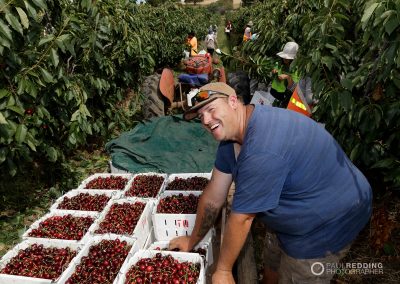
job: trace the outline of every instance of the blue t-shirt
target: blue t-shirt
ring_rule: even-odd
[[[364,176],[352,163],[332,136],[321,126],[311,119],[295,112],[283,109],[257,105],[250,118],[240,153],[236,161],[232,142],[221,142],[218,149],[215,167],[222,172],[232,174],[236,187],[231,210],[237,213],[257,213],[268,227],[276,232],[282,248],[289,256],[300,259],[318,258],[341,250],[353,240],[368,221],[372,211],[372,193],[370,185]]]

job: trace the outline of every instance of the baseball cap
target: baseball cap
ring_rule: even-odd
[[[299,47],[297,43],[295,42],[287,42],[281,52],[277,53],[278,56],[285,59],[289,59],[293,60],[295,58]]]
[[[192,102],[193,106],[184,113],[183,118],[186,120],[190,120],[197,117],[197,110],[198,110],[207,104],[213,101],[218,98],[224,97],[228,97],[232,95],[236,95],[235,90],[225,83],[219,82],[210,83],[205,85],[201,87],[198,93],[192,98]]]

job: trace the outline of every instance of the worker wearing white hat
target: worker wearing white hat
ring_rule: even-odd
[[[250,40],[252,35],[251,30],[252,25],[253,27],[253,23],[254,22],[250,21],[246,24],[246,27],[244,31],[243,40],[244,42]]]
[[[272,71],[274,78],[272,82],[271,89],[271,93],[274,97],[280,101],[282,107],[286,107],[294,89],[299,80],[297,72],[293,70],[291,63],[295,58],[299,47],[297,43],[293,42],[287,42],[284,47],[282,51],[276,54],[281,58],[282,58],[283,64],[277,63],[275,67]]]

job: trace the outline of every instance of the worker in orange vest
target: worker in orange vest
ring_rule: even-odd
[[[313,94],[311,88],[311,80],[308,76],[304,78],[302,78],[296,86],[287,106],[287,109],[293,110],[306,116],[311,118],[312,112],[312,107],[316,102],[313,97]]]

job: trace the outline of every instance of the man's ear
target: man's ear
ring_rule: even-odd
[[[238,100],[237,96],[231,95],[230,97],[229,95],[228,101],[229,105],[234,109],[236,109],[238,105]]]

